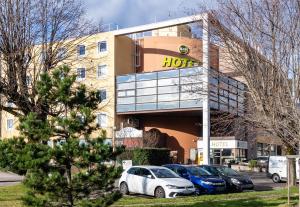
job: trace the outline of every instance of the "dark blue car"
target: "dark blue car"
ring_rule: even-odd
[[[226,190],[226,183],[222,178],[213,175],[204,169],[197,166],[193,166],[176,164],[168,164],[163,166],[166,167],[172,170],[180,176],[189,180],[195,185],[197,195],[198,194],[204,194],[206,193],[211,194],[223,192]]]

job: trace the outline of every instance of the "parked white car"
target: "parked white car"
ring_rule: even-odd
[[[124,194],[135,193],[148,195],[157,197],[158,198],[170,198],[175,197],[178,195],[184,195],[193,194],[195,191],[194,185],[190,181],[180,177],[175,173],[165,167],[155,166],[132,166],[124,171],[119,181],[119,188],[121,193]]]

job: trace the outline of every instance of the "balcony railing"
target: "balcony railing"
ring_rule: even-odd
[[[203,67],[194,67],[192,68],[186,68],[144,73],[138,73],[119,76],[116,77],[117,89],[116,93],[117,99],[117,113],[139,112],[161,110],[188,109],[202,109],[202,103],[204,96],[208,94],[203,89]],[[240,105],[241,107],[244,99],[238,97],[240,96],[244,96],[244,84],[232,79],[219,74],[221,73],[212,70],[211,75],[210,84],[211,108],[227,111],[238,111]],[[242,100],[242,104],[238,102]]]

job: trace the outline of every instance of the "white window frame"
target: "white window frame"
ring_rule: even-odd
[[[12,118],[7,118],[6,123],[7,130],[9,131],[13,130],[14,126],[14,119]],[[11,121],[11,127],[9,127],[9,121]]]
[[[108,99],[108,90],[105,88],[101,88],[97,91],[99,91],[99,100],[101,97],[101,91],[105,91],[105,95],[106,95],[105,99],[101,100],[101,103],[106,102]]]
[[[107,53],[108,51],[108,44],[107,40],[100,40],[99,42],[98,40],[97,50],[99,54]],[[104,51],[100,51],[100,44],[102,43],[105,42],[106,44],[106,50]]]
[[[77,56],[79,57],[83,57],[87,55],[87,48],[84,44],[81,44],[77,45]],[[85,50],[85,53],[84,54],[80,54],[79,51],[79,47],[82,47],[80,46],[84,46]]]
[[[86,74],[87,76],[86,72],[86,68],[84,67],[78,67],[76,70],[77,77],[76,78],[77,81],[81,81],[86,79]],[[80,70],[84,69],[85,72],[84,73],[85,75],[83,79],[80,75],[80,77],[77,75],[79,75],[78,71],[80,68]],[[81,71],[80,74],[81,76]]]
[[[98,79],[105,78],[107,77],[108,73],[108,65],[106,64],[101,64],[103,65],[98,65],[97,68],[97,77]],[[101,67],[104,68],[106,68],[106,74],[100,75],[99,77],[99,71]]]
[[[96,118],[97,125],[101,128],[105,128],[108,127],[108,122],[109,120],[108,113],[104,112],[99,112],[101,113],[97,113]],[[101,124],[101,119],[99,122],[99,118],[100,118],[100,120],[102,115],[106,117],[106,118],[105,122],[107,122],[103,124],[102,122]]]

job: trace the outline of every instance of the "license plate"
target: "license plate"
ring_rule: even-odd
[[[216,187],[216,191],[224,191],[225,188],[223,187]]]

